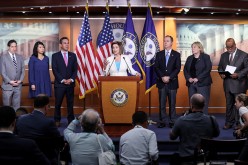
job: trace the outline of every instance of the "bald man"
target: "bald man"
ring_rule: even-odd
[[[229,65],[235,67],[236,67],[236,69],[234,73],[228,77],[223,74],[220,74],[221,78],[224,80],[223,83],[226,100],[226,115],[225,124],[223,128],[224,129],[231,129],[234,124],[239,125],[239,119],[238,112],[235,107],[235,99],[236,95],[242,93],[246,93],[247,87],[248,62],[248,57],[247,53],[237,48],[236,45],[235,40],[232,38],[228,38],[226,41],[226,49],[227,51],[222,54],[220,60],[218,68],[218,71],[225,71],[228,64]]]
[[[194,159],[194,150],[200,143],[201,138],[210,138],[219,136],[219,127],[217,122],[214,116],[210,116],[203,113],[203,109],[205,104],[205,98],[200,94],[195,94],[191,96],[190,103],[191,109],[189,113],[189,114],[180,117],[176,120],[175,124],[170,133],[170,139],[172,140],[176,140],[179,136],[180,142],[179,147],[179,151],[172,156],[170,164],[173,165],[177,165],[182,163],[183,162],[192,162]]]

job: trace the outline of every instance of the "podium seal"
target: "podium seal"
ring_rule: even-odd
[[[114,89],[116,90],[112,91],[110,98],[112,104],[118,107],[124,106],[127,102],[128,100],[128,93],[123,89]]]

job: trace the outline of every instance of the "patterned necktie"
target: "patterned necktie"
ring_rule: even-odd
[[[63,55],[66,66],[68,65],[68,60],[65,52],[64,51]]]
[[[233,60],[233,54],[232,52],[229,60],[230,64]]]
[[[166,66],[167,66],[169,58],[169,51],[167,51],[166,54],[165,58],[166,62]]]
[[[17,64],[14,54],[12,54],[12,60],[16,69],[17,69]]]

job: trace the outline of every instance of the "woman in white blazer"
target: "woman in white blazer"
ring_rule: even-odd
[[[127,72],[128,72],[132,75],[140,76],[140,73],[136,71],[132,68],[132,64],[130,58],[126,55],[122,55],[123,50],[122,45],[122,43],[117,41],[114,41],[111,45],[113,55],[107,58],[106,62],[105,63],[105,67],[104,71],[106,76],[110,75],[111,76],[128,76]]]

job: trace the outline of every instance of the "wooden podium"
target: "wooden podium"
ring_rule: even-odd
[[[132,116],[135,111],[136,111],[137,107],[138,99],[139,87],[139,83],[140,77],[134,76],[99,76],[99,91],[101,110],[104,124],[105,123],[113,123],[128,124],[132,123]]]

